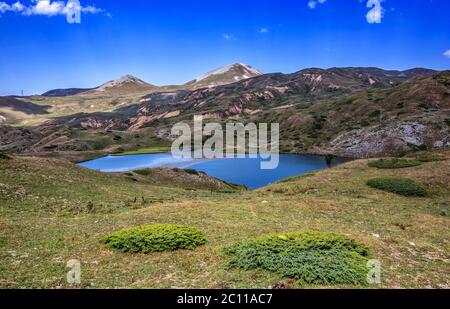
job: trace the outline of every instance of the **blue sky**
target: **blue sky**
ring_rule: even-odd
[[[0,95],[19,94],[22,89],[28,94],[41,93],[52,88],[92,87],[127,74],[133,74],[153,84],[159,85],[184,83],[206,72],[229,63],[244,62],[266,72],[294,72],[307,67],[375,66],[390,69],[405,69],[415,67],[425,67],[437,69],[450,69],[450,27],[448,16],[450,0],[383,0],[378,7],[379,0],[371,0],[371,8],[366,7],[368,0],[230,0],[222,1],[168,0],[164,1],[148,0],[80,0],[83,11],[80,24],[69,24],[63,10],[66,3],[47,0],[21,0],[20,5],[12,6],[18,0],[0,0]]]

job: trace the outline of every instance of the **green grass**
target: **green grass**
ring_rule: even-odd
[[[443,161],[446,159],[440,157],[429,155],[423,155],[416,158],[414,159],[420,162],[426,163],[433,162]]]
[[[384,169],[393,169],[406,168],[413,167],[421,165],[423,161],[414,160],[400,159],[394,158],[396,159],[381,159],[376,161],[372,161],[368,163],[368,166],[373,168]]]
[[[135,173],[142,176],[147,176],[151,174],[151,170],[149,169],[140,169],[142,170],[138,170],[132,171]]]
[[[154,146],[156,147],[151,147],[141,148],[137,150],[131,151],[127,151],[119,153],[113,154],[113,156],[131,155],[148,154],[152,154],[165,153],[170,151],[172,147],[168,146]]]
[[[272,185],[259,190],[222,193],[208,188],[189,190],[193,176],[168,170],[161,174],[157,171],[144,177],[134,173],[129,176],[122,174],[105,174],[78,167],[65,161],[39,158],[13,157],[13,160],[0,160],[0,288],[72,288],[66,281],[68,259],[79,259],[82,264],[82,282],[79,288],[255,288],[279,287],[298,288],[299,280],[259,268],[247,270],[239,267],[224,268],[232,257],[225,254],[222,248],[265,235],[283,235],[287,231],[314,231],[344,235],[370,249],[370,258],[381,260],[381,285],[339,284],[331,286],[337,288],[448,288],[449,275],[441,270],[449,268],[448,256],[450,225],[449,209],[450,189],[450,165],[445,160],[406,169],[390,170],[367,168],[368,160],[355,160],[310,176]],[[102,237],[129,227],[145,226],[154,224],[173,224],[200,228],[209,241],[193,250],[180,250],[140,254],[127,254],[99,242]],[[381,177],[405,177],[424,184],[431,193],[424,198],[409,198],[372,189],[365,184],[368,179]],[[188,183],[171,183],[168,178],[162,178],[168,172],[180,181],[188,179]],[[441,151],[429,155],[450,158],[450,152]],[[94,206],[94,211],[86,211],[90,201]],[[303,283],[304,288],[318,285]],[[327,284],[319,284],[320,288],[332,287]]]
[[[260,269],[277,273],[283,277],[294,279],[300,284],[332,285],[341,284],[364,285],[366,281],[368,248],[345,235],[319,232],[312,232],[306,233],[296,232],[242,241],[225,248],[225,252],[231,257],[231,261],[226,265],[230,268],[237,267],[247,270]]]
[[[394,193],[405,196],[412,196],[423,197],[428,195],[426,188],[422,185],[410,179],[404,178],[383,177],[379,178],[370,179],[367,183],[368,186],[385,191]]]
[[[278,181],[278,183],[283,183],[290,182],[314,176],[317,172],[318,171],[313,171],[297,176],[288,177],[288,178]]]
[[[201,245],[206,244],[206,239],[200,230],[194,227],[169,224],[156,224],[154,225],[136,227],[125,229],[110,234],[102,238],[101,242],[106,244],[113,248],[117,249],[123,252],[136,253],[147,253],[168,251],[172,251],[180,249],[187,249],[192,250]]]

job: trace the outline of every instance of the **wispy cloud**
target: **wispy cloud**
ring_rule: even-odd
[[[82,6],[79,1],[75,0],[70,0],[66,2],[61,1],[41,0],[32,0],[32,3],[29,5],[23,4],[19,1],[11,4],[4,2],[0,2],[0,13],[4,13],[9,12],[19,13],[24,16],[39,15],[47,16],[66,15],[66,16],[71,14],[75,11],[82,13],[96,14],[105,11],[103,10],[91,5],[87,6]]]
[[[377,23],[381,23],[381,21],[384,16],[384,10],[382,6],[381,5],[382,0],[369,0],[367,3],[367,7],[372,9],[367,13],[366,18],[368,23],[372,24]]]
[[[260,33],[262,34],[267,33],[269,32],[268,28],[261,28],[259,32]]]
[[[223,34],[223,38],[228,41],[232,41],[236,40],[236,37],[232,34],[225,33],[227,34]]]
[[[308,2],[308,6],[311,10],[312,9],[316,8],[317,4],[322,4],[326,2],[326,0],[311,0]]]
[[[449,50],[445,51],[443,55],[448,58],[450,58],[450,48]]]

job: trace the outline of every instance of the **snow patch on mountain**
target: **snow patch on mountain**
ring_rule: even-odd
[[[118,79],[109,81],[106,83],[100,86],[95,90],[100,91],[105,91],[110,88],[119,87],[128,84],[146,85],[148,83],[146,83],[140,79],[131,75],[126,75]]]
[[[262,75],[263,73],[256,69],[248,65],[241,63],[234,63],[236,64],[231,64],[220,68],[210,72],[204,75],[199,77],[194,80],[195,82],[199,82],[206,79],[216,75],[226,74],[226,73],[234,71],[242,71],[244,74],[235,75],[233,78],[237,81],[250,78],[253,77]]]

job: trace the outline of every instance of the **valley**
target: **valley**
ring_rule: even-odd
[[[445,270],[449,267],[450,135],[450,71],[419,70],[391,71],[374,68],[305,69],[291,74],[274,73],[264,74],[250,66],[238,63],[216,70],[183,85],[156,86],[130,75],[87,89],[57,89],[29,97],[0,97],[0,278],[1,288],[212,288],[449,288],[450,279]],[[103,173],[74,164],[107,155],[153,156],[169,151],[172,142],[171,127],[182,120],[192,126],[193,115],[203,115],[204,122],[280,123],[280,149],[283,154],[318,154],[328,158],[343,157],[354,159],[328,169],[323,160],[297,175],[289,164],[285,167],[287,179],[274,182],[247,170],[246,163],[236,169],[224,166],[234,179],[249,176],[260,178],[252,190],[189,168],[131,169],[123,172]],[[158,243],[154,252],[140,251],[139,234],[158,229],[173,232],[190,227],[198,239],[197,248]],[[81,284],[71,285],[65,279],[67,262],[73,258],[81,262]],[[381,265],[381,283],[365,283],[365,262],[374,260]],[[289,261],[281,265],[272,255],[270,245],[289,246],[285,258]],[[131,246],[117,250],[120,241],[115,237],[131,235]],[[306,268],[288,268],[300,262],[288,252],[298,250]],[[342,243],[348,243],[358,252],[349,251]],[[261,253],[261,264],[251,261]],[[114,245],[108,245],[105,240],[109,234]],[[332,247],[322,251],[324,242]],[[267,249],[253,251],[253,246]],[[178,250],[161,250],[165,246]],[[377,158],[394,157],[386,161]]]

